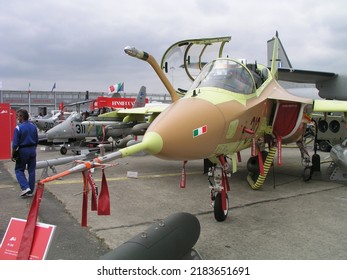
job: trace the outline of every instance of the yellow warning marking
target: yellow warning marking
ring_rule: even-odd
[[[138,179],[142,179],[159,178],[169,177],[176,176],[181,176],[181,172],[177,173],[159,174],[151,174],[139,176],[138,175]],[[49,182],[49,185],[54,185],[73,184],[79,184],[83,183],[82,179],[77,179],[73,180],[61,180],[53,181]],[[115,177],[111,178],[107,178],[107,182],[114,181],[135,180],[137,180],[137,179],[125,177]],[[194,172],[187,172],[186,175],[191,175],[202,174],[202,172],[200,171],[196,171]],[[95,182],[101,182],[101,179],[94,179]]]

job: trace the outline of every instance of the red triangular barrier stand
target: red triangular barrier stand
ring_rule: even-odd
[[[101,189],[98,201],[98,215],[110,215],[110,198],[109,194],[108,187],[105,174],[104,169],[102,169],[102,176]]]
[[[27,260],[29,259],[32,246],[35,233],[35,229],[37,221],[37,219],[39,211],[40,204],[42,197],[44,186],[44,184],[38,183],[36,188],[36,192],[33,198],[30,210],[29,211],[26,224],[24,230],[23,234],[19,248],[17,258],[17,260]]]

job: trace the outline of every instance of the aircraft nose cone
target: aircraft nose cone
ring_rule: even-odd
[[[56,134],[56,128],[52,128],[46,132],[47,137],[48,139],[52,139],[56,136],[57,132]]]
[[[52,131],[53,128],[49,130],[46,132],[46,135],[48,139],[52,139],[54,134],[54,131]]]
[[[60,125],[59,125],[57,126],[56,126],[50,129],[46,132],[47,138],[50,140],[57,138],[60,138],[65,136],[66,131],[64,128],[64,131]]]
[[[209,157],[213,152],[222,139],[225,123],[224,118],[219,109],[210,102],[199,98],[184,98],[175,102],[157,117],[148,129],[146,134],[154,133],[160,136],[162,143],[162,148],[154,153],[159,158],[175,160],[189,160],[205,158]],[[144,140],[147,138],[145,134]]]

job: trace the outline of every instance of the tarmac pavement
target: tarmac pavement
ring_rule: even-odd
[[[40,209],[38,221],[57,226],[52,243],[47,254],[46,259],[51,260],[89,260],[98,259],[109,251],[109,247],[88,228],[82,228],[78,223],[68,212],[65,208],[63,203],[56,198],[50,191],[44,191]],[[11,218],[27,219],[28,213],[30,209],[32,198],[19,198],[20,188],[15,178],[13,170],[6,170],[11,168],[14,169],[14,164],[10,161],[0,161],[0,176],[1,180],[0,187],[0,240],[2,240],[6,231],[8,225]]]
[[[109,189],[111,204],[111,216],[99,216],[94,212],[88,211],[88,228],[81,228],[82,190],[82,174],[71,174],[60,180],[53,181],[46,184],[39,215],[40,222],[57,225],[57,235],[49,253],[48,259],[97,259],[148,228],[156,221],[163,219],[173,213],[186,212],[193,214],[198,218],[201,228],[200,237],[194,247],[203,259],[214,260],[222,259],[247,260],[347,260],[347,186],[346,182],[330,181],[327,176],[328,163],[322,163],[320,172],[316,172],[309,182],[302,181],[303,169],[298,149],[287,148],[283,149],[283,166],[276,165],[270,171],[262,189],[257,191],[252,190],[246,181],[247,172],[246,164],[251,151],[247,150],[242,152],[242,162],[238,164],[238,172],[229,177],[231,190],[229,194],[229,214],[225,222],[215,221],[210,203],[207,175],[203,173],[203,161],[191,161],[186,164],[187,180],[187,188],[179,189],[182,162],[164,161],[148,155],[141,155],[115,160],[119,165],[105,169]],[[0,238],[4,235],[10,217],[27,218],[31,199],[19,199],[20,190],[13,175],[14,163],[5,160],[1,165],[0,199],[1,203]],[[38,148],[38,160],[61,157],[59,151],[43,151]],[[101,171],[97,168],[92,176],[100,187]],[[68,169],[71,163],[55,167],[58,172]],[[329,153],[320,153],[321,161],[328,161]],[[37,179],[41,177],[42,170],[37,170]],[[3,180],[3,175],[9,173],[7,180]],[[127,174],[138,175],[130,179]]]

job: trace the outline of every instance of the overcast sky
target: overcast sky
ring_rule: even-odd
[[[30,81],[31,90],[50,90],[56,81],[56,91],[96,91],[107,92],[109,85],[124,81],[126,92],[137,92],[141,85],[146,85],[148,93],[167,92],[148,63],[126,56],[123,48],[129,45],[148,52],[160,62],[162,55],[169,46],[180,40],[205,37],[232,36],[232,40],[224,48],[224,53],[236,58],[245,58],[249,61],[255,60],[266,65],[266,42],[274,36],[276,29],[294,68],[309,70],[319,70],[339,73],[344,72],[347,64],[347,2],[343,0],[197,0],[174,1],[154,0],[30,0],[0,0],[0,79],[3,90],[27,90]]]

